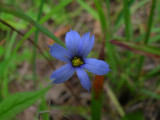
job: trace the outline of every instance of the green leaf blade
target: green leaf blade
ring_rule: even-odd
[[[0,120],[8,120],[12,118],[20,112],[22,111],[33,104],[47,92],[50,87],[47,87],[47,88],[34,92],[23,92],[14,94],[7,97],[0,103]]]
[[[116,45],[127,49],[133,52],[137,53],[141,55],[148,56],[149,57],[160,58],[160,51],[159,53],[160,49],[159,47],[142,44],[139,44],[131,42],[127,42],[115,40],[111,40],[111,43]]]
[[[4,4],[0,4],[0,6],[2,6],[0,9],[1,12],[3,12],[11,14],[16,16],[28,22],[34,26],[40,31],[52,39],[56,42],[64,47],[65,47],[64,43],[52,33],[47,29],[34,20],[23,12],[20,12],[22,11],[14,7]]]

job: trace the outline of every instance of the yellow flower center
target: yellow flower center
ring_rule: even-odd
[[[76,67],[80,66],[84,63],[81,58],[75,57],[72,59],[72,64],[75,68]]]

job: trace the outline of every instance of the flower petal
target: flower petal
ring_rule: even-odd
[[[78,54],[78,50],[79,44],[81,40],[81,38],[79,34],[75,31],[70,30],[72,31],[68,32],[67,33],[65,39],[66,46],[67,48],[72,54],[74,56]]]
[[[88,46],[88,42],[90,37],[90,32],[86,33],[83,34],[85,35],[83,35],[79,45],[79,49],[78,50],[80,56],[84,51],[87,46],[88,48],[87,44]]]
[[[78,77],[79,78],[82,85],[84,89],[88,90],[89,91],[90,91],[91,83],[87,74],[84,69],[80,68],[76,68],[77,73]]]
[[[70,62],[69,58],[71,58],[71,57],[68,50],[67,50],[63,47],[61,45],[54,43],[56,44],[54,44],[51,46],[48,45],[49,49],[50,47],[50,52],[52,56],[62,61],[69,63]]]
[[[50,78],[50,79],[54,79],[54,81],[52,81],[53,83],[58,84],[66,81],[74,74],[75,70],[70,64],[67,64],[63,66],[58,69],[52,73],[51,77]]]
[[[90,72],[91,72],[97,75],[102,75],[106,74],[110,71],[112,70],[109,69],[109,65],[104,61],[96,59],[88,58],[84,60],[84,64],[85,63],[82,67],[89,71]]]
[[[94,36],[90,37],[90,32],[87,32],[89,33],[85,33],[82,37],[82,40],[80,41],[79,50],[79,55],[83,57],[84,58],[86,58],[93,47],[94,43]]]

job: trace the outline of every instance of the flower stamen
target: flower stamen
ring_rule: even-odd
[[[74,67],[78,67],[82,65],[84,64],[82,63],[84,63],[82,59],[78,57],[74,57],[72,60],[72,64]]]

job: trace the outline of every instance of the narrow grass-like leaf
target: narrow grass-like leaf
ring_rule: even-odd
[[[123,20],[124,16],[124,12],[122,8],[122,12],[121,10],[117,17],[115,23],[114,27],[114,31],[117,31],[118,27],[119,29],[122,24],[123,26],[123,22],[124,18]],[[135,7],[131,8],[131,14],[132,14],[139,8],[143,6],[149,2],[151,1],[149,0],[141,0],[143,1],[139,1],[137,5]],[[129,9],[133,4],[134,4],[136,0],[130,0],[128,4]]]
[[[50,86],[46,88],[35,92],[26,92],[16,93],[9,96],[3,100],[0,104],[0,120],[11,120],[11,118],[12,118],[20,112],[27,108],[33,104],[40,98],[49,90]]]
[[[156,4],[157,0],[153,0],[152,3],[151,10],[150,11],[150,15],[148,21],[148,23],[147,28],[148,26],[147,31],[144,39],[144,43],[147,44],[148,44],[148,42],[149,40],[152,27],[154,14],[156,6]]]
[[[15,8],[15,7],[4,4],[0,4],[1,8],[0,6],[0,11],[3,12],[11,14],[16,16],[28,22],[34,26],[43,33],[55,41],[59,44],[63,46],[64,47],[65,47],[64,43],[60,40],[52,33],[47,29],[45,28],[37,22],[23,12],[22,11],[22,10]]]
[[[93,85],[92,99],[91,110],[91,116],[92,120],[99,120],[101,119],[102,109],[102,100],[103,94],[102,90],[103,90],[104,79],[104,75],[100,76],[96,75],[95,78]],[[107,49],[110,49],[111,48],[110,44],[108,44],[109,39],[110,39],[108,27],[104,13],[102,9],[101,8],[101,4],[96,0],[94,0],[96,7],[98,11],[99,16],[101,24],[101,27],[104,35],[103,40],[101,47],[101,50],[99,55],[99,59],[104,60],[104,52],[105,44],[106,42],[109,48]],[[110,55],[111,55],[110,58],[113,58],[113,56],[110,52],[109,50],[108,50]],[[111,66],[116,64],[113,63]]]
[[[157,94],[149,90],[145,89],[141,89],[140,92],[148,96],[149,97],[159,100],[160,100],[160,95]]]
[[[9,67],[10,61],[12,58],[16,53],[21,46],[24,41],[25,40],[29,38],[32,34],[32,33],[36,31],[36,28],[34,27],[32,28],[27,32],[23,38],[20,39],[22,40],[19,40],[16,46],[13,51],[11,56],[6,60],[2,62],[4,63],[1,63],[0,72],[1,73],[3,74],[4,70],[5,68],[6,70],[8,65]],[[39,22],[41,24],[48,20],[52,15],[60,10],[73,1],[71,0],[66,0],[62,2],[61,2],[57,5],[54,7],[53,8],[47,15],[42,18]]]
[[[97,75],[96,74],[95,79],[93,85],[92,99],[91,104],[91,114],[92,120],[101,120],[102,108],[102,101],[103,103],[102,99],[103,101],[102,97],[103,99],[103,94],[102,90],[103,90],[104,79],[104,75],[101,76]]]
[[[160,58],[160,51],[159,53],[160,49],[159,47],[151,46],[143,44],[138,44],[131,42],[124,42],[116,40],[112,40],[111,43],[124,48],[131,50],[131,51],[139,54],[142,55],[156,58]]]
[[[93,120],[101,120],[102,108],[102,94],[99,99],[92,99],[91,107],[92,113],[91,115],[92,119]],[[91,96],[96,97],[94,95]]]
[[[124,9],[122,9],[119,13],[115,22],[114,31],[115,31],[122,25],[124,18]],[[132,5],[133,5],[135,1],[136,0],[132,0],[130,2],[129,0],[128,6],[128,10],[131,6]],[[124,3],[124,0],[123,1]]]
[[[148,44],[155,42],[159,42],[160,40],[160,35],[155,35],[154,37],[150,38]]]
[[[133,33],[131,21],[130,9],[129,4],[129,0],[123,0],[123,4],[124,18],[125,28],[125,32],[126,40],[128,40],[132,41],[133,39]],[[127,62],[128,66],[125,70],[125,72],[129,74],[130,72],[130,67],[129,66],[131,65],[130,62],[132,58],[133,54],[131,52],[127,51],[128,57],[127,58],[128,64]],[[133,2],[134,0],[131,1]]]
[[[99,17],[96,11],[85,2],[82,0],[77,0],[78,3],[87,11],[96,19],[97,19],[98,21]]]
[[[124,116],[121,120],[145,120],[144,116],[143,116],[142,112],[137,111],[139,112],[130,113]]]
[[[116,108],[121,117],[124,117],[125,115],[125,113],[119,102],[116,97],[114,93],[110,87],[106,84],[105,86],[107,91],[107,93],[109,97],[112,101],[112,102]]]
[[[111,12],[110,8],[111,8],[110,4],[110,0],[105,0],[107,11],[107,16],[106,14],[107,18],[107,20],[108,26],[107,24],[108,28],[108,31],[106,32],[109,32],[111,38],[113,33],[112,31],[112,27],[111,18]]]
[[[109,25],[107,21],[103,10],[100,3],[102,3],[97,0],[94,0],[96,6],[99,16],[101,24],[102,32],[103,30],[104,38],[102,38],[106,40],[105,43],[105,47],[106,47],[108,52],[107,53],[108,58],[108,62],[110,65],[112,70],[116,72],[117,68],[116,70],[116,63],[117,63],[114,54],[115,56],[114,51],[114,46],[112,46],[109,42],[109,41],[111,38],[109,30],[110,27],[108,27]]]
[[[59,11],[67,5],[73,1],[71,0],[66,0],[62,2],[61,2],[57,5],[54,7],[53,8],[50,12],[39,21],[40,24],[42,24],[50,18],[53,14],[58,12]],[[28,39],[30,35],[31,36],[34,31],[35,33],[36,29],[36,27],[35,29],[34,27],[30,29],[22,39],[21,37],[21,39],[17,44],[16,49],[15,47],[14,52],[15,54],[17,50],[18,52],[18,50],[25,39],[26,41],[27,37]]]
[[[41,103],[39,107],[40,107],[39,110],[42,111],[48,111],[48,107],[45,99],[45,97],[44,95],[41,99]],[[40,116],[42,116],[43,120],[49,120],[49,114],[48,113],[44,113]]]
[[[36,73],[36,61],[37,53],[36,46],[33,46],[33,78],[35,85],[36,83],[37,76]],[[44,3],[44,0],[41,0],[40,7],[39,8],[39,12],[37,18],[37,23],[39,21],[41,16]],[[34,38],[34,41],[37,45],[38,41],[38,36],[39,32],[40,31],[36,30]]]
[[[4,56],[4,51],[5,51],[4,47],[0,45],[0,58],[3,54]]]
[[[10,56],[12,53],[13,46],[16,39],[17,33],[16,32],[12,32],[14,33],[11,35],[12,36],[7,39],[7,43],[8,43],[5,52],[6,50],[5,59],[6,61]],[[2,96],[5,97],[9,95],[8,87],[9,79],[8,81],[8,76],[9,72],[8,74],[8,69],[4,69],[3,79],[2,84],[2,90],[3,88],[2,92]]]
[[[144,40],[144,44],[148,44],[149,40],[152,27],[153,22],[153,18],[156,7],[157,0],[152,0],[152,5],[150,10],[150,14],[148,20],[147,29],[146,34]],[[139,76],[144,62],[145,57],[143,56],[141,56],[139,61],[138,70],[138,78]]]
[[[127,40],[131,40],[133,37],[133,35],[131,23],[130,13],[130,9],[128,8],[130,8],[128,4],[128,0],[123,0],[123,2],[124,10],[123,8],[124,14],[125,28],[126,41]]]
[[[160,65],[158,66],[157,66],[152,70],[148,72],[145,78],[146,78],[146,79],[151,77],[160,76],[159,72],[160,74]],[[160,81],[159,80],[159,82],[160,82]]]
[[[6,74],[6,69],[4,72],[3,68],[4,62],[8,55],[5,54],[6,48],[1,46],[0,47],[4,50],[0,52],[2,53],[1,54],[5,56],[5,59],[4,60],[0,62],[0,69],[3,70],[3,74],[1,71],[0,78],[0,85],[1,87],[5,85],[1,85],[5,83],[4,82],[3,80],[5,76],[8,76],[4,74]],[[9,28],[7,31],[7,33],[5,39],[8,41],[10,38],[10,32],[11,32]],[[4,92],[2,91],[0,91],[0,97],[2,97],[3,96],[4,98]],[[0,57],[2,58],[1,55]],[[10,47],[11,47],[11,46],[10,45]],[[9,53],[9,52],[8,51],[8,53]]]

